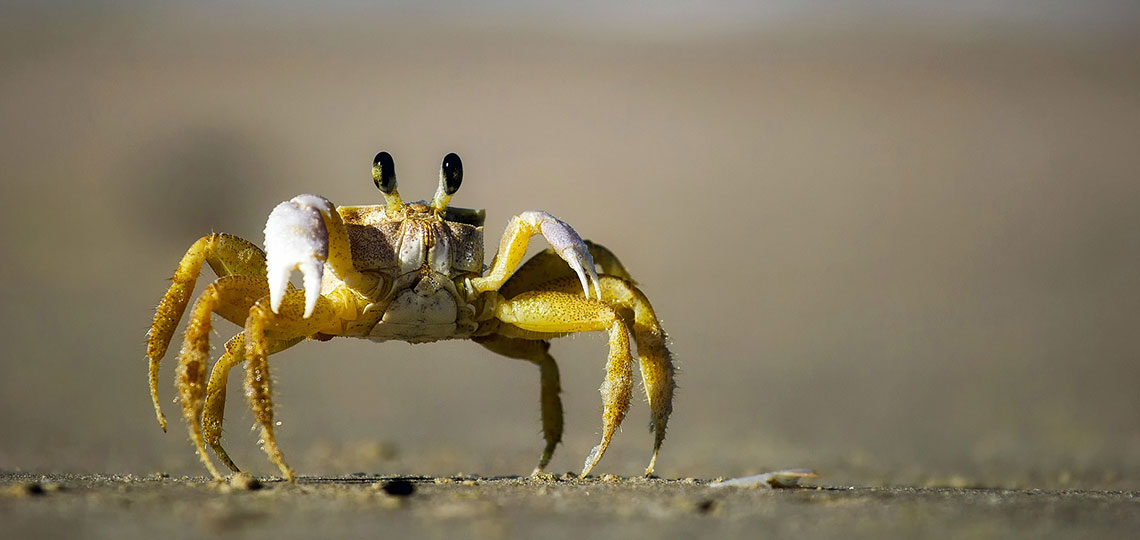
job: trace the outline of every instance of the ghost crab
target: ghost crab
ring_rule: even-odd
[[[148,338],[150,390],[158,422],[167,429],[157,396],[158,367],[187,305],[204,261],[220,276],[203,290],[191,310],[176,372],[176,386],[184,419],[202,462],[216,480],[224,478],[205,452],[207,443],[230,470],[239,471],[220,444],[228,371],[244,362],[246,396],[260,426],[264,451],[290,482],[295,476],[277,445],[267,357],[307,339],[326,340],[339,335],[381,341],[429,342],[445,339],[470,339],[497,353],[539,365],[541,409],[545,446],[533,474],[541,474],[561,439],[563,426],[558,367],[549,352],[549,339],[576,332],[604,330],[609,334],[609,353],[603,386],[603,427],[601,440],[584,461],[583,478],[596,466],[628,410],[633,384],[630,330],[636,344],[642,378],[651,409],[653,453],[645,474],[652,474],[672,408],[674,369],[663,331],[650,304],[617,258],[602,246],[585,241],[567,224],[545,212],[528,211],[511,218],[487,274],[483,275],[483,211],[447,207],[462,180],[462,163],[456,154],[447,154],[442,163],[438,188],[432,201],[404,203],[398,194],[393,159],[384,151],[375,156],[371,174],[385,201],[380,205],[337,207],[319,195],[300,195],[275,207],[265,226],[265,251],[234,235],[212,234],[195,241],[177,267],[170,287],[160,302]],[[229,341],[206,381],[213,313],[245,328]],[[521,265],[530,237],[541,234],[552,247]],[[295,289],[288,281],[296,269],[303,275],[303,289]]]

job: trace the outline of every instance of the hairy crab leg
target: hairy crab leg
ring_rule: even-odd
[[[172,283],[158,305],[152,325],[147,334],[147,355],[149,362],[150,391],[157,419],[162,429],[166,431],[166,421],[160,405],[157,388],[160,361],[166,352],[196,284],[203,262],[208,263],[218,276],[237,275],[264,276],[266,271],[265,254],[255,245],[238,237],[225,234],[213,234],[202,237],[192,244],[180,262],[171,279]]]
[[[654,434],[653,454],[645,473],[646,477],[653,473],[657,457],[665,436],[668,420],[672,411],[672,404],[675,388],[675,370],[670,352],[667,347],[667,337],[645,295],[629,281],[615,277],[603,275],[600,279],[603,302],[615,308],[633,330],[633,336],[637,351],[642,380],[651,411],[650,427]],[[538,290],[545,290],[575,293],[577,284],[572,277],[565,277],[537,286]]]
[[[601,441],[590,453],[585,462],[581,477],[588,475],[604,454],[616,430],[620,425],[628,409],[632,392],[632,360],[627,326],[612,308],[600,302],[589,300],[575,294],[550,291],[536,291],[521,294],[512,299],[499,302],[495,308],[495,318],[528,331],[558,333],[607,330],[609,334],[609,355],[606,366],[606,377],[600,389],[603,400],[603,428]]]
[[[249,312],[245,327],[246,351],[246,375],[245,382],[246,394],[257,421],[261,426],[261,437],[263,448],[272,462],[276,465],[288,481],[294,481],[294,472],[285,462],[283,455],[277,444],[274,432],[272,390],[267,358],[271,349],[271,339],[290,340],[315,334],[337,318],[337,306],[327,297],[319,296],[308,318],[303,315],[308,309],[305,291],[293,290],[286,292],[276,314],[270,307],[270,298],[264,298],[256,302]]]
[[[201,422],[206,385],[206,372],[209,359],[209,339],[212,326],[212,315],[216,312],[232,312],[234,308],[248,310],[259,295],[264,295],[266,288],[263,278],[240,275],[231,275],[219,279],[207,287],[195,302],[187,327],[176,373],[176,386],[181,404],[183,417],[187,424],[190,436],[198,451],[201,460],[214,478],[220,480],[222,476],[210,460],[205,449]]]
[[[668,421],[671,414],[675,388],[675,369],[670,352],[667,347],[667,336],[659,323],[650,303],[643,293],[627,281],[616,278],[607,277],[602,280],[603,297],[608,304],[626,307],[633,312],[632,328],[638,356],[641,376],[651,412],[650,428],[654,434],[653,454],[645,472],[646,477],[653,473],[660,448],[664,440]]]
[[[540,388],[541,414],[545,444],[543,452],[531,476],[540,475],[549,463],[556,447],[561,441],[563,430],[563,407],[559,394],[561,390],[559,370],[554,358],[548,353],[550,345],[548,341],[538,341],[494,335],[474,338],[476,342],[490,350],[506,357],[527,360],[539,366],[541,384]]]
[[[475,292],[497,291],[518,267],[524,257],[531,237],[540,234],[544,237],[554,250],[569,266],[578,278],[585,296],[589,298],[593,291],[599,299],[601,294],[594,262],[587,245],[572,227],[547,212],[537,211],[527,211],[511,219],[501,240],[499,248],[486,277],[471,278],[470,283]]]
[[[222,431],[229,371],[244,362],[245,344],[244,333],[238,333],[226,343],[224,353],[214,365],[206,388],[205,403],[201,418],[202,434],[207,444],[213,449],[216,456],[233,472],[241,472],[221,444]],[[304,338],[295,338],[290,340],[268,340],[268,354],[272,355],[301,342]],[[248,307],[244,310],[248,313]]]
[[[615,308],[633,331],[633,337],[636,344],[643,384],[651,410],[650,426],[654,434],[653,453],[645,474],[652,475],[671,412],[675,385],[675,370],[665,334],[648,299],[637,287],[629,273],[615,255],[605,247],[587,240],[587,245],[600,273],[602,301]],[[557,291],[574,294],[578,289],[578,281],[553,250],[549,249],[536,255],[524,263],[498,291],[503,296],[509,298],[527,291],[542,290]]]

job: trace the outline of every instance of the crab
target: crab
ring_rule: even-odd
[[[190,437],[204,466],[217,481],[225,479],[206,452],[207,444],[231,471],[240,472],[221,444],[227,380],[232,368],[244,364],[245,395],[260,427],[262,447],[287,481],[295,478],[276,442],[272,385],[267,358],[305,340],[325,341],[338,336],[417,343],[467,338],[498,354],[535,363],[540,371],[541,415],[545,445],[532,475],[542,474],[563,434],[563,418],[558,367],[549,352],[549,339],[577,332],[607,331],[609,350],[602,387],[603,421],[601,440],[586,457],[580,477],[586,477],[601,459],[629,409],[633,384],[630,334],[636,346],[642,381],[650,405],[653,452],[645,474],[652,475],[673,406],[674,368],[666,337],[651,305],[615,255],[601,245],[583,240],[571,226],[544,211],[527,211],[511,218],[490,267],[483,267],[483,211],[447,206],[464,178],[461,160],[454,152],[443,158],[437,191],[431,201],[404,203],[398,193],[393,158],[383,151],[373,159],[372,179],[383,196],[384,204],[336,207],[321,195],[304,194],[281,203],[270,213],[265,228],[265,251],[237,236],[210,233],[193,243],[178,265],[147,334],[150,392],[158,422],[165,432],[167,425],[158,397],[159,366],[188,304],[204,261],[219,277],[202,291],[191,309],[176,370],[176,389]],[[244,328],[230,339],[207,377],[213,314]],[[551,247],[521,264],[531,237],[541,234]],[[289,283],[296,270],[303,277],[300,289]]]

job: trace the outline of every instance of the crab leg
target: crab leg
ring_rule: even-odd
[[[225,234],[212,234],[201,238],[192,244],[178,266],[172,278],[172,284],[159,303],[151,328],[148,332],[147,356],[149,360],[150,391],[157,419],[163,430],[166,431],[166,421],[160,407],[157,389],[160,359],[164,356],[193,291],[203,262],[207,262],[218,276],[236,275],[265,276],[265,255],[258,247],[241,238]],[[236,322],[241,325],[240,317]]]
[[[674,375],[675,371],[670,352],[666,345],[666,337],[648,300],[643,293],[626,280],[609,276],[601,276],[601,289],[604,302],[618,309],[618,314],[632,312],[632,320],[626,321],[633,329],[642,380],[651,411],[650,427],[654,434],[653,454],[644,475],[648,476],[653,473],[659,450],[664,439],[669,417],[672,411],[672,404],[675,387]],[[559,290],[569,292],[574,290],[573,279],[564,278],[541,286],[541,290]]]
[[[206,388],[205,403],[201,418],[201,435],[214,451],[215,455],[233,472],[240,472],[220,443],[226,402],[226,394],[229,371],[244,362],[245,344],[244,333],[238,333],[225,344],[225,352],[214,365]],[[304,338],[296,338],[289,340],[268,340],[270,355],[284,350],[300,342]]]
[[[222,476],[209,459],[204,446],[201,421],[206,384],[206,370],[209,359],[209,338],[212,326],[212,314],[229,312],[232,317],[235,310],[247,310],[259,296],[264,296],[266,289],[264,278],[239,275],[231,275],[219,279],[206,288],[195,303],[188,323],[176,373],[176,386],[182,407],[183,417],[187,424],[191,438],[198,450],[200,458],[215,479],[221,480]]]
[[[643,293],[626,280],[605,276],[602,280],[603,301],[613,306],[620,306],[633,312],[632,328],[638,355],[641,376],[651,412],[650,428],[654,434],[653,454],[645,472],[646,477],[653,473],[659,451],[665,437],[668,420],[671,414],[675,387],[675,371],[671,354],[666,345],[667,338],[648,300]]]
[[[591,286],[599,299],[601,294],[593,258],[587,245],[572,227],[547,212],[539,211],[528,211],[514,217],[509,223],[502,237],[499,248],[487,276],[469,280],[475,292],[480,293],[499,289],[519,265],[526,252],[529,240],[534,235],[541,234],[559,256],[573,269],[579,280],[584,294],[587,298],[591,298]]]
[[[603,400],[603,428],[601,441],[590,453],[585,462],[581,477],[588,475],[604,454],[617,428],[621,423],[628,409],[632,392],[632,360],[627,326],[612,308],[602,303],[589,300],[575,294],[550,291],[535,291],[521,294],[514,298],[497,303],[495,310],[495,318],[528,331],[555,333],[607,330],[609,334],[609,356],[606,366],[606,377],[600,389]]]
[[[283,455],[277,445],[274,433],[272,392],[267,358],[271,351],[271,339],[284,341],[313,335],[336,319],[337,308],[329,298],[319,295],[314,303],[309,318],[303,315],[308,309],[308,300],[304,291],[290,290],[285,293],[277,311],[271,310],[269,297],[258,300],[250,310],[245,327],[246,351],[246,374],[245,385],[247,398],[258,422],[261,426],[261,438],[264,449],[272,462],[277,465],[285,478],[291,482],[295,479],[292,469],[285,463]]]
[[[664,439],[672,404],[675,387],[674,377],[675,371],[670,353],[667,347],[667,338],[647,298],[635,285],[624,267],[610,251],[602,246],[586,241],[602,275],[600,279],[602,301],[615,308],[633,330],[633,337],[636,344],[643,384],[651,410],[650,426],[654,434],[653,453],[645,474],[652,475],[660,447]],[[578,281],[562,264],[552,250],[545,250],[527,261],[500,289],[501,294],[508,297],[528,290],[555,291],[577,294]]]
[[[543,431],[546,445],[532,476],[540,475],[549,463],[556,447],[561,441],[563,430],[563,407],[559,394],[561,390],[558,366],[548,351],[550,346],[549,341],[535,341],[496,335],[491,335],[473,339],[477,342],[493,352],[512,358],[527,360],[539,366],[541,386],[540,394]]]

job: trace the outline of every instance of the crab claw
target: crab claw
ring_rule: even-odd
[[[308,318],[313,312],[320,294],[322,278],[329,247],[328,233],[322,214],[332,205],[325,198],[315,195],[301,195],[276,206],[268,217],[265,228],[265,245],[271,308],[273,312],[277,313],[289,284],[290,277],[295,269],[302,273],[305,296],[305,308],[304,317]]]
[[[519,215],[521,219],[538,228],[542,235],[555,251],[576,273],[581,283],[584,294],[587,298],[591,298],[591,285],[599,300],[601,299],[600,285],[596,271],[594,261],[588,247],[581,237],[571,226],[546,212],[538,211],[528,211]]]

